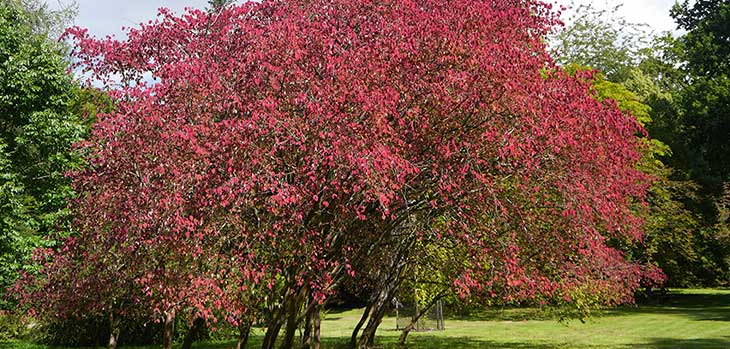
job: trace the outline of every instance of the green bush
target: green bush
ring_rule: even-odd
[[[14,339],[21,339],[27,337],[33,324],[26,317],[10,312],[0,311],[0,340],[4,341]]]

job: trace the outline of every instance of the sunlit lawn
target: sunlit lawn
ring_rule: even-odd
[[[441,332],[413,333],[409,339],[408,348],[642,348],[730,348],[730,290],[683,290],[670,293],[664,300],[655,304],[604,311],[583,323],[576,321],[561,323],[547,316],[537,315],[533,309],[496,309],[468,318],[446,320],[446,331]],[[341,312],[329,311],[322,324],[323,348],[345,348],[353,327],[361,315],[361,309]],[[395,323],[395,318],[385,318],[379,333],[379,346],[386,348],[397,347],[396,343],[399,332],[393,330]],[[197,349],[222,349],[234,347],[234,342],[196,343]],[[6,342],[0,348],[20,348],[35,349],[39,346],[21,342]],[[256,330],[251,344],[254,349],[260,343],[262,332]]]

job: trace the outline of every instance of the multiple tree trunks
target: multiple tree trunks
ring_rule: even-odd
[[[274,323],[270,322],[265,334],[262,344],[262,349],[274,349],[275,347],[276,340],[280,331],[282,326],[283,326],[284,322],[277,319],[273,322]]]
[[[304,329],[304,333],[302,337],[302,347],[310,349],[320,349],[320,335],[321,313],[321,305],[316,305],[310,309],[307,316]]]
[[[386,286],[378,295],[375,302],[371,308],[367,324],[363,330],[359,340],[357,343],[357,348],[368,348],[373,346],[374,344],[376,333],[378,328],[381,323],[388,305],[392,297],[392,286]]]
[[[369,348],[374,346],[375,334],[385,314],[393,290],[389,287],[385,287],[378,294],[374,302],[367,306],[351,337],[351,348]],[[319,349],[321,344],[321,312],[322,306],[318,304],[307,308],[301,347],[311,349]],[[293,348],[295,335],[301,319],[299,312],[301,303],[298,308],[293,301],[292,305],[286,313],[286,319],[285,336],[279,348]],[[408,335],[415,327],[420,318],[447,294],[443,292],[433,299],[415,315],[399,337],[399,345],[404,345]],[[167,312],[164,317],[163,348],[167,349],[172,348],[174,336],[173,328],[175,319],[175,312]],[[182,344],[182,349],[190,349],[195,338],[206,324],[203,318],[195,318]],[[236,349],[247,349],[251,326],[250,321],[239,324],[239,334]],[[277,329],[281,329],[283,322],[279,322],[269,329],[261,348],[276,348]],[[108,347],[110,349],[117,349],[120,332],[119,321],[110,316],[111,332]],[[357,336],[367,320],[367,325],[363,331],[358,342]]]
[[[284,348],[292,348],[294,345],[296,333],[297,329],[299,325],[299,321],[298,321],[303,300],[299,296],[293,298],[289,303],[289,308],[287,312],[286,324],[284,338],[281,347]]]
[[[412,239],[405,238],[398,241],[397,245],[398,247],[389,257],[390,261],[388,266],[381,271],[380,280],[379,285],[383,285],[376,292],[357,326],[355,328],[351,337],[350,346],[356,348],[368,348],[374,345],[377,330],[381,323],[387,309],[393,298],[395,292],[403,281],[401,276],[406,266],[413,242]],[[367,319],[367,323],[361,333],[359,340],[355,341],[362,326]]]
[[[304,332],[302,338],[302,346],[309,348],[319,348],[320,344],[320,317],[322,306],[313,298],[310,290],[306,287],[301,287],[296,290],[290,290],[282,301],[283,305],[268,321],[267,328],[262,345],[263,349],[272,349],[276,347],[277,338],[283,326],[284,329],[284,336],[280,344],[280,348],[291,348],[295,347],[295,338],[300,325],[304,322]]]
[[[372,304],[368,304],[363,313],[359,321],[355,327],[351,336],[350,343],[350,347],[352,348],[356,348],[357,346],[357,338],[363,325],[365,325],[365,324],[369,317],[371,309],[372,309]]]

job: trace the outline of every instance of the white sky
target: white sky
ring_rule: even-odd
[[[75,0],[78,5],[78,15],[75,21],[75,25],[88,28],[90,33],[97,36],[115,35],[120,36],[122,32],[121,27],[130,27],[155,18],[158,7],[167,7],[179,13],[186,7],[196,7],[203,8],[207,6],[207,0],[162,0],[158,1],[146,0]],[[584,0],[576,0],[577,3],[593,3],[594,7],[601,8],[623,4],[619,14],[633,22],[649,24],[656,32],[675,30],[675,26],[668,12],[676,0],[600,0],[596,1]],[[72,4],[74,0],[44,0],[54,7],[60,4]],[[560,4],[568,5],[571,0],[547,0],[552,2],[556,1]]]

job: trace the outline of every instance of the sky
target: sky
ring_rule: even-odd
[[[186,7],[194,7],[203,8],[207,6],[207,0],[162,0],[158,1],[144,0],[44,0],[51,6],[56,7],[71,4],[75,2],[78,6],[78,13],[74,24],[88,29],[91,34],[98,36],[114,35],[118,37],[123,37],[122,27],[130,27],[155,18],[158,7],[167,7],[179,13]],[[675,31],[675,26],[669,14],[669,10],[676,0],[600,0],[596,1],[584,0],[576,0],[576,3],[593,3],[593,7],[602,8],[624,4],[620,9],[619,14],[632,22],[647,24],[657,32],[668,31]],[[556,0],[560,4],[568,5],[572,0]]]

